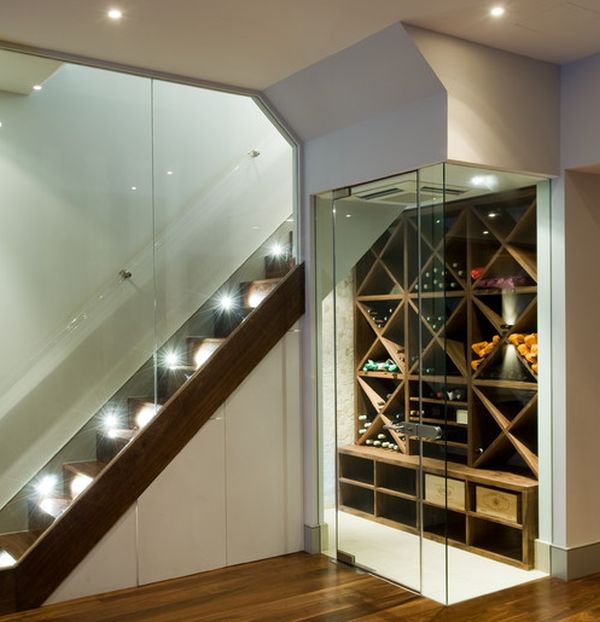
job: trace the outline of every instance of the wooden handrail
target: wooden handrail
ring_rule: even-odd
[[[231,334],[205,365],[167,401],[159,413],[103,471],[69,508],[37,541],[14,567],[0,571],[0,614],[29,609],[42,605],[47,599],[185,446],[224,402],[303,314],[305,309],[305,273],[303,264],[293,269],[264,300]]]

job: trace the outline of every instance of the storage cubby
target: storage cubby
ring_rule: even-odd
[[[466,514],[426,504],[423,507],[423,529],[424,533],[464,544],[466,541]]]
[[[369,489],[344,482],[340,482],[339,488],[340,500],[340,505],[346,508],[369,514],[374,514],[374,491]]]
[[[416,496],[417,489],[416,474],[416,470],[381,462],[376,465],[377,473],[377,479],[376,483],[378,487],[412,496]]]
[[[522,532],[520,529],[504,525],[488,520],[470,517],[470,540],[469,544],[473,547],[500,557],[517,561],[523,559],[523,545]]]
[[[340,477],[375,487],[373,517],[410,526],[403,518],[412,495],[418,504],[417,479],[410,476],[402,459],[423,455],[429,468],[461,467],[461,479],[470,482],[471,473],[487,473],[487,487],[517,495],[530,516],[535,514],[535,494],[528,494],[537,487],[537,352],[536,191],[535,187],[438,204],[405,210],[358,262],[354,272],[355,304],[356,427],[355,446],[377,463],[376,472],[354,461],[340,462]],[[448,514],[449,538],[469,548],[530,567],[536,528],[531,521],[519,528],[477,514],[474,507],[469,512]],[[443,439],[404,437],[386,427],[402,420],[442,427]],[[424,532],[440,538],[443,508],[429,507],[425,512]],[[515,490],[510,477],[518,477],[522,488]],[[473,530],[469,541],[465,540],[469,525]],[[499,545],[485,542],[497,536]]]
[[[392,522],[408,526],[413,528],[417,528],[417,507],[414,501],[377,491],[377,516]]]
[[[370,460],[344,454],[340,454],[339,459],[339,474],[341,478],[352,480],[363,483],[374,485],[374,463]]]

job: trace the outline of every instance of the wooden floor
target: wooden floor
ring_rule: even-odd
[[[99,622],[301,622],[343,622],[347,621],[380,622],[583,622],[600,621],[600,575],[568,583],[547,579],[447,608],[380,580],[334,564],[324,557],[299,553],[143,587],[46,607],[26,613],[0,617],[0,622],[20,621]]]

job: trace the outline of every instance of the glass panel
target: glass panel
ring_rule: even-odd
[[[547,287],[542,293],[548,301],[549,236],[538,230],[549,223],[548,182],[528,176],[483,171],[462,166],[438,165],[407,175],[354,188],[322,203],[318,234],[332,237],[334,264],[331,295],[321,291],[322,379],[328,374],[330,398],[322,395],[321,408],[330,425],[323,430],[324,458],[333,461],[326,437],[335,429],[337,446],[337,556],[445,603],[456,602],[544,576],[533,553],[538,533],[550,537],[547,519],[537,525],[538,499],[541,508],[551,507],[550,424],[538,410],[538,403],[550,404],[549,384],[538,386],[538,349],[550,352],[549,313],[538,314],[538,280]],[[393,434],[389,424],[404,422],[421,426]],[[328,469],[325,485],[334,486]],[[540,247],[544,257],[538,278]],[[330,252],[324,242],[321,255]]]
[[[414,352],[418,358],[410,384],[411,402],[416,410],[410,409],[410,419],[422,425],[423,434],[410,440],[427,464],[421,471],[419,506],[421,518],[423,594],[440,602],[447,602],[447,580],[446,571],[448,542],[466,543],[466,520],[463,494],[462,504],[460,491],[450,498],[455,489],[446,477],[448,459],[465,463],[467,450],[467,432],[464,426],[455,423],[458,409],[465,406],[467,389],[464,344],[447,338],[448,327],[460,313],[464,299],[464,291],[459,284],[458,268],[453,268],[446,254],[446,239],[460,230],[462,222],[452,210],[446,209],[445,194],[444,165],[419,170],[419,208],[414,216],[418,235],[417,263],[419,276],[411,302],[415,318],[417,343]],[[460,487],[462,483],[456,482],[454,487]]]
[[[466,311],[447,325],[446,351],[451,356],[454,340],[465,346],[468,392],[464,416],[469,436],[466,463],[467,540],[466,551],[452,545],[450,510],[448,525],[448,601],[454,602],[502,589],[543,576],[535,567],[534,544],[538,534],[537,481],[550,475],[541,471],[538,414],[538,342],[549,349],[549,336],[538,323],[538,254],[537,235],[539,212],[546,210],[539,191],[541,180],[529,176],[482,170],[456,165],[446,165],[446,212],[455,214],[460,224],[446,234],[445,250],[448,261],[462,271],[459,284],[465,288]],[[448,417],[454,419],[451,408]]]
[[[13,69],[15,80],[0,86],[0,180],[5,203],[14,207],[2,211],[1,244],[7,305],[2,308],[7,358],[0,371],[0,566],[13,565],[36,539],[89,487],[96,475],[148,425],[175,392],[201,368],[230,334],[253,312],[295,265],[294,151],[251,98],[149,80],[0,51],[2,64]],[[25,84],[22,75],[37,75],[40,88]]]
[[[315,223],[316,267],[315,274],[317,345],[317,373],[319,378],[317,393],[319,448],[319,493],[318,524],[323,525],[322,552],[334,559],[337,555],[336,471],[337,457],[335,402],[335,317],[334,313],[333,272],[333,219],[334,193],[315,197]]]
[[[416,213],[418,196],[417,175],[413,173],[358,187],[334,202],[334,273],[333,292],[335,348],[335,413],[337,433],[338,481],[337,546],[341,559],[354,559],[357,565],[418,591],[421,587],[419,485],[420,449],[393,426],[406,420],[411,402],[410,359],[415,309],[413,292],[419,272],[410,261],[418,254]]]
[[[152,168],[150,81],[146,79],[0,51],[4,76],[14,72],[15,81],[0,85],[0,186],[3,205],[0,229],[3,334],[0,373],[0,503],[0,551],[16,560],[33,540],[63,512],[97,472],[96,439],[105,425],[125,428],[129,405],[118,389],[142,366],[139,382],[152,401],[154,393],[154,320]],[[22,545],[14,547],[9,532],[23,532]],[[77,462],[79,467],[65,470],[63,464]],[[24,75],[36,77],[34,82],[25,83]]]
[[[216,349],[276,285],[294,263],[293,218],[293,150],[251,98],[154,80],[153,89],[154,174],[155,179],[158,385],[158,401],[163,404],[212,354]]]

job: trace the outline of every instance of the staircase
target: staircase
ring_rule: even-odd
[[[60,453],[10,502],[26,510],[26,529],[0,534],[0,614],[39,607],[128,509],[304,312],[304,267],[294,265],[289,247],[285,252],[264,258],[258,278],[239,280],[249,274],[248,266],[243,267],[165,342],[158,350],[91,419],[71,442],[77,442],[78,435],[94,435],[94,453],[85,460],[60,462]]]

